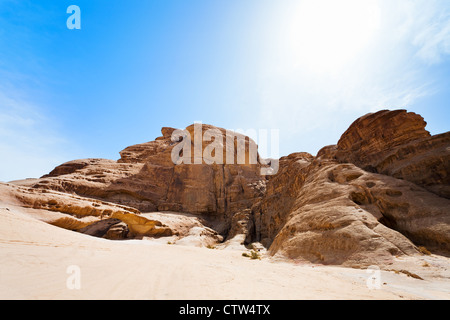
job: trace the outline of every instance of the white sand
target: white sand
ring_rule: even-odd
[[[0,299],[7,299],[245,299],[249,300],[284,299],[450,299],[450,281],[448,277],[422,281],[391,272],[381,272],[381,282],[385,283],[380,290],[369,290],[366,284],[368,275],[365,270],[359,270],[334,267],[303,265],[276,261],[266,258],[259,260],[251,260],[242,256],[242,250],[220,250],[172,245],[163,242],[141,241],[116,242],[95,238],[58,228],[34,219],[20,209],[9,206],[10,210],[0,209]],[[67,280],[73,276],[67,273],[68,266],[78,266],[80,273],[80,289],[68,289]]]

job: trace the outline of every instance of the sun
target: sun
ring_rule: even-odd
[[[380,25],[380,8],[377,0],[302,0],[297,9],[288,31],[291,54],[295,60],[295,65],[307,68],[315,72],[339,71],[350,61],[368,44]]]

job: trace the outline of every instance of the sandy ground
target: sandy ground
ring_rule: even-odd
[[[429,269],[425,280],[414,279],[405,275],[381,271],[381,289],[370,290],[366,284],[369,275],[366,270],[360,270],[325,266],[303,265],[266,258],[259,260],[251,260],[242,256],[243,249],[222,250],[172,245],[159,241],[129,241],[117,242],[95,238],[58,228],[37,220],[19,208],[6,208],[0,203],[0,299],[9,299],[193,299],[295,300],[304,299],[450,299],[450,278],[448,274],[448,260],[434,257],[427,258],[434,269]]]

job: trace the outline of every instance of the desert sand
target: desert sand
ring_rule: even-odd
[[[134,299],[214,299],[286,300],[311,299],[450,299],[449,259],[436,256],[416,257],[398,261],[399,265],[406,265],[420,273],[424,280],[415,279],[404,274],[381,270],[381,288],[370,290],[367,285],[368,274],[366,270],[298,263],[265,257],[260,260],[253,260],[243,257],[244,247],[221,250],[169,244],[156,240],[141,240],[115,241],[92,237],[53,226],[33,218],[25,209],[0,203],[0,299],[119,299],[123,300]],[[71,287],[70,280],[73,274],[69,274],[71,265],[79,269],[79,289]],[[423,268],[425,261],[429,266]]]

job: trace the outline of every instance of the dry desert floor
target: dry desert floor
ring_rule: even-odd
[[[437,256],[412,257],[397,261],[399,266],[421,276],[424,280],[415,279],[401,272],[381,271],[381,288],[370,290],[366,280],[372,275],[364,270],[296,263],[265,257],[260,260],[253,260],[243,257],[244,248],[218,250],[169,244],[163,241],[113,241],[95,238],[49,225],[35,219],[27,212],[18,207],[4,207],[0,204],[0,299],[171,299],[175,300],[194,299],[232,300],[236,299],[257,300],[344,299],[450,299],[450,259]]]

